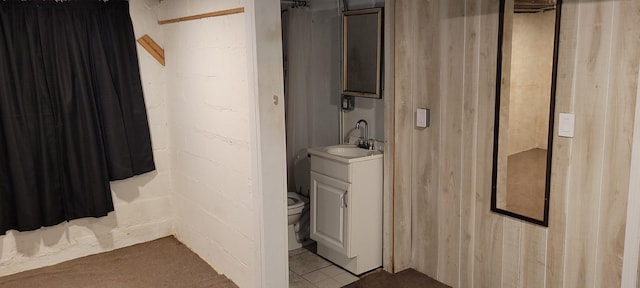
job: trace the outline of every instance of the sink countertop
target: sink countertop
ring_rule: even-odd
[[[344,145],[335,145],[331,146],[321,147],[308,148],[308,153],[312,155],[325,158],[339,162],[345,163],[347,164],[364,161],[368,161],[381,158],[383,157],[383,152],[378,150],[368,150],[360,148],[355,145],[350,145],[346,144]],[[338,155],[328,152],[335,148],[348,150],[349,149],[359,149],[358,152],[364,151],[363,156],[352,156]]]

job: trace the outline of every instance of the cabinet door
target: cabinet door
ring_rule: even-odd
[[[350,184],[315,172],[311,172],[311,238],[351,258],[349,244],[349,218],[350,218],[348,206],[350,202]]]

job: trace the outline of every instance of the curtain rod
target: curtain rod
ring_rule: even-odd
[[[240,8],[236,8],[206,13],[183,17],[165,20],[161,20],[157,22],[161,25],[173,23],[186,21],[212,17],[242,13],[244,12],[244,7],[238,7]]]

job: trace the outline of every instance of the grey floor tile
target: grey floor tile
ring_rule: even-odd
[[[347,271],[335,265],[331,265],[321,269],[322,272],[330,277],[333,277],[339,274],[346,273],[347,273]]]
[[[310,282],[294,273],[290,271],[289,276],[289,288],[318,288]]]
[[[331,263],[320,257],[315,254],[309,252],[305,252],[294,256],[289,257],[289,264],[290,270],[298,274],[299,275],[303,275],[326,267],[331,265]]]
[[[307,249],[303,248],[299,248],[294,250],[289,251],[289,256],[293,256],[301,254],[306,252],[310,252]]]
[[[316,283],[314,284],[319,288],[339,288],[343,286],[341,283],[334,279],[330,278],[326,279]]]
[[[332,278],[321,271],[323,270],[321,269],[319,270],[318,270],[301,275],[301,277],[307,280],[312,283],[316,283],[322,280],[324,280],[330,278]]]

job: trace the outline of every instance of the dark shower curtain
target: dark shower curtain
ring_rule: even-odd
[[[151,142],[141,84],[133,30],[127,1],[94,1],[69,0],[58,2],[50,0],[0,0],[0,236],[12,229],[23,231],[32,230],[83,217],[101,217],[114,210],[108,181],[122,179],[154,170]]]

